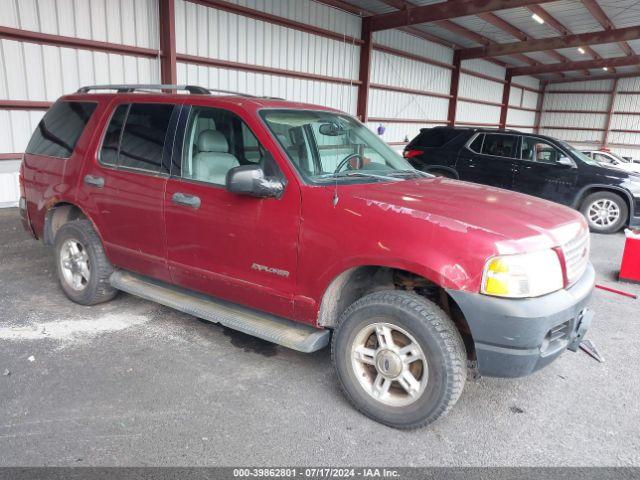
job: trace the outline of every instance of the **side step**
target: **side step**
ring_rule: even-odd
[[[115,271],[110,277],[110,282],[113,287],[126,292],[161,304],[200,318],[224,325],[229,328],[299,351],[307,353],[323,349],[329,342],[330,334],[328,330],[316,329],[312,327],[268,314],[253,310],[146,278],[126,271]]]

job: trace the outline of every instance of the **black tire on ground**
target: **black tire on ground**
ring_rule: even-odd
[[[100,239],[89,220],[80,219],[68,222],[62,225],[56,234],[54,248],[57,273],[63,292],[74,302],[84,305],[93,305],[111,300],[117,294],[117,290],[112,287],[109,282],[109,277],[113,271],[113,267],[107,259]],[[65,279],[61,257],[64,256],[63,247],[67,241],[75,241],[82,247],[79,252],[85,252],[89,269],[89,280],[83,282],[79,289],[74,288],[70,282]]]
[[[417,294],[401,291],[390,290],[369,294],[353,303],[341,316],[334,332],[332,342],[332,357],[342,389],[350,402],[360,411],[374,420],[392,427],[402,429],[413,429],[432,423],[449,411],[461,395],[466,379],[467,369],[464,343],[454,324],[438,306]],[[359,371],[352,359],[352,350],[358,343],[359,334],[374,325],[380,325],[380,322],[400,328],[411,335],[421,348],[426,360],[426,385],[420,394],[408,405],[389,405],[375,398],[362,384],[359,376],[365,377],[367,372]],[[377,366],[367,365],[372,377],[379,378],[381,374]],[[389,390],[402,394],[401,385],[394,380]],[[380,343],[375,358],[378,364],[380,357]]]
[[[629,214],[627,204],[620,195],[609,191],[598,191],[587,196],[583,201],[580,208],[581,213],[585,216],[590,229],[592,232],[608,234],[617,232],[627,223]],[[619,216],[617,220],[608,225],[601,225],[597,223],[590,217],[589,213],[591,206],[598,202],[608,202],[613,202],[617,207],[619,212]]]

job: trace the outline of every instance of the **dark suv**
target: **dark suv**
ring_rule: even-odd
[[[640,226],[640,175],[603,166],[565,142],[551,137],[508,130],[484,129],[452,127],[436,127],[425,129],[405,147],[404,156],[415,168],[437,175],[503,188],[539,197],[579,209],[585,216],[592,232],[614,233],[625,225]]]

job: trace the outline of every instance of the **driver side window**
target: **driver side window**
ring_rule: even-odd
[[[542,163],[548,163],[552,164],[557,162],[560,158],[564,156],[562,152],[554,146],[547,143],[537,138],[524,136],[522,141],[521,152],[521,159]]]
[[[256,137],[245,123],[235,114],[229,111],[221,109],[204,107],[193,107],[188,122],[185,134],[181,167],[181,174],[182,178],[219,185],[225,185],[227,172],[236,166],[260,163],[264,156],[264,150]]]

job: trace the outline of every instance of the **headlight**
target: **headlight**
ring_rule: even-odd
[[[481,293],[494,296],[516,298],[535,297],[556,291],[563,288],[563,274],[559,258],[556,252],[551,249],[532,253],[499,256],[493,257],[488,260],[484,268]]]

